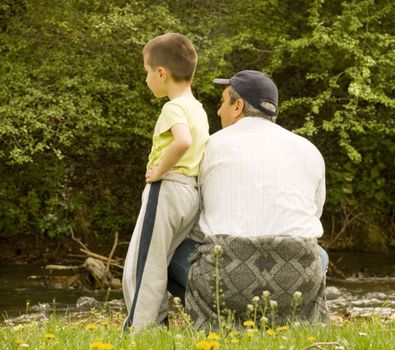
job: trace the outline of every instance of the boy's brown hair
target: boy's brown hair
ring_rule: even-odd
[[[197,53],[191,41],[183,35],[176,33],[168,33],[156,37],[148,42],[143,49],[143,53],[147,58],[147,63],[153,68],[161,66],[169,70],[174,81],[192,81],[196,69],[197,61]]]

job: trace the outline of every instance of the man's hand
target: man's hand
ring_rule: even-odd
[[[162,179],[163,174],[160,173],[159,168],[157,165],[155,165],[148,170],[145,175],[146,181],[148,183],[156,182]]]

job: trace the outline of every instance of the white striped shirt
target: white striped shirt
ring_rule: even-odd
[[[325,164],[320,152],[311,142],[267,120],[256,117],[244,117],[236,123],[217,132],[210,137],[200,169],[199,180],[202,198],[202,211],[200,216],[199,225],[203,233],[208,235],[225,234],[244,236],[282,235],[308,237],[319,237],[324,233],[320,219],[325,199]]]

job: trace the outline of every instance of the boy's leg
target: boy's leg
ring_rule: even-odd
[[[157,317],[163,307],[163,302],[167,300],[167,267],[176,248],[182,241],[193,224],[198,210],[198,195],[195,187],[172,181],[163,180],[161,184],[155,214],[154,216],[148,205],[145,214],[145,222],[153,222],[151,232],[144,232],[144,225],[139,246],[136,271],[135,280],[135,289],[131,296],[131,307],[126,325],[133,324],[136,330],[149,323],[163,321]]]
[[[134,293],[135,289],[137,260],[141,235],[142,228],[146,210],[148,198],[150,191],[151,185],[146,185],[142,195],[142,203],[138,217],[135,226],[129,245],[128,250],[124,264],[124,267],[122,281],[122,286],[124,298],[128,313],[130,312],[132,303],[132,297]]]

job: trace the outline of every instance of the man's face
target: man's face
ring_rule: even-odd
[[[221,105],[217,112],[218,116],[221,118],[221,122],[222,128],[224,128],[233,124],[238,120],[241,115],[243,107],[240,109],[241,98],[232,104],[230,102],[229,89],[231,88],[228,86],[222,91]]]

